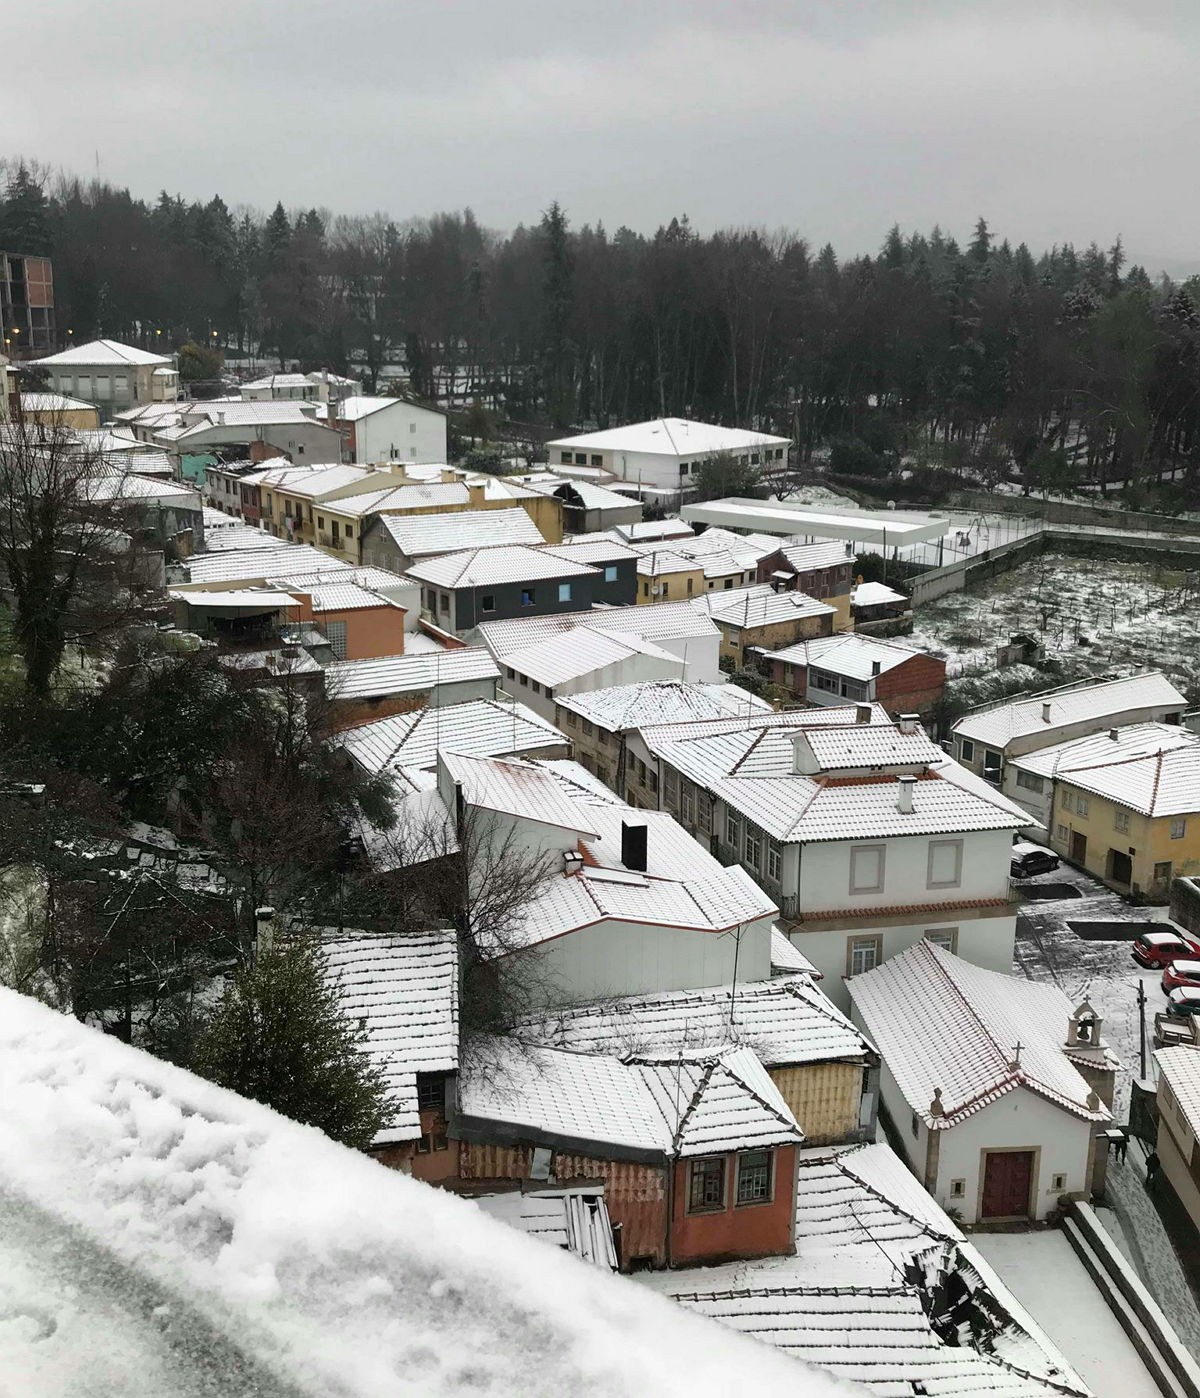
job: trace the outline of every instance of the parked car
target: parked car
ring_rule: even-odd
[[[1173,962],[1164,969],[1161,983],[1163,991],[1168,994],[1174,989],[1182,987],[1200,987],[1200,959],[1181,958]]]
[[[1010,876],[1015,879],[1023,879],[1058,869],[1060,865],[1060,858],[1051,851],[1031,843],[1017,841],[1012,848],[1010,866]]]
[[[1177,1018],[1184,1018],[1200,1015],[1200,987],[1179,987],[1168,994],[1167,1001],[1167,1015]]]
[[[1200,945],[1177,932],[1165,930],[1144,932],[1132,943],[1131,952],[1132,958],[1147,969],[1165,968],[1178,960],[1191,959],[1200,960]]]

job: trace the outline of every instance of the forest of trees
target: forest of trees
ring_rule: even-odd
[[[886,234],[877,255],[841,259],[830,245],[814,250],[799,234],[740,228],[700,235],[682,216],[649,236],[622,227],[574,226],[556,203],[531,224],[502,235],[481,227],[470,210],[399,222],[382,214],[352,218],[317,209],[231,210],[220,197],[194,202],[163,192],[151,203],[101,181],[85,182],[10,160],[0,210],[0,248],[54,256],[59,328],[77,342],[101,334],[137,343],[216,344],[230,352],[260,350],[283,363],[357,370],[375,387],[402,371],[413,393],[426,399],[475,398],[513,422],[554,427],[611,424],[665,414],[762,427],[794,437],[801,459],[834,442],[854,474],[870,474],[905,450],[968,466],[984,482],[1016,466],[1030,484],[1052,487],[1090,480],[1150,480],[1169,467],[1200,468],[1200,284],[1175,285],[1128,264],[1120,242],[1037,252],[995,236],[982,218],[964,244],[943,232]]]

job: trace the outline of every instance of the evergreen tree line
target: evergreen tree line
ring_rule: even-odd
[[[275,206],[270,214],[162,194],[151,204],[101,181],[87,182],[10,162],[0,214],[0,248],[54,257],[59,329],[78,342],[99,334],[143,344],[215,343],[229,352],[258,350],[283,364],[353,370],[380,388],[401,372],[418,397],[479,401],[517,423],[562,427],[677,415],[779,431],[796,439],[802,460],[829,442],[861,444],[864,467],[918,448],[999,471],[1011,463],[1043,485],[1148,477],[1197,462],[1200,371],[1200,284],[1157,281],[1128,263],[1121,243],[1040,252],[996,238],[981,218],[965,246],[941,231],[887,234],[877,255],[840,259],[830,244],[815,250],[797,233],[728,228],[702,237],[683,216],[649,235],[598,225],[573,228],[559,205],[505,236],[483,228],[469,210],[405,222]]]

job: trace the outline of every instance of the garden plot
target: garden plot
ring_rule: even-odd
[[[1151,668],[1163,670],[1194,701],[1200,699],[1200,649],[1194,641],[1200,624],[1200,575],[1145,562],[1085,558],[1049,553],[965,591],[940,598],[919,608],[912,642],[946,657],[949,677],[955,681],[981,679],[984,693],[970,695],[973,704],[1031,685],[1073,681],[1110,672]],[[1056,663],[1056,673],[1022,669],[1018,675],[997,671],[995,650],[1017,635],[1026,635],[1041,643],[1046,659]]]

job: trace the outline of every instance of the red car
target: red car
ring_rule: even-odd
[[[1131,951],[1134,960],[1147,969],[1166,968],[1178,960],[1191,959],[1200,960],[1200,944],[1174,931],[1165,930],[1141,933],[1132,944]]]
[[[1200,959],[1180,958],[1167,966],[1163,973],[1161,983],[1163,991],[1168,994],[1173,990],[1182,987],[1200,987]]]

